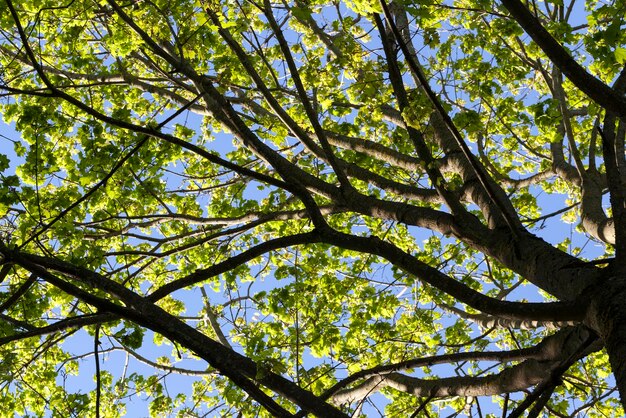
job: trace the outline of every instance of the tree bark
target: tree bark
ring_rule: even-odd
[[[591,301],[587,315],[587,324],[598,333],[603,340],[617,385],[622,403],[626,407],[626,288],[626,275],[609,277],[591,292]]]

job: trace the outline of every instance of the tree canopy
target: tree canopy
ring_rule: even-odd
[[[0,0],[0,107],[3,120],[19,132],[9,153],[2,138],[0,201],[0,407],[23,416],[121,416],[143,406],[154,416],[317,417],[386,416],[619,416],[626,398],[626,161],[626,7],[623,1],[419,0],[276,1],[262,0]]]

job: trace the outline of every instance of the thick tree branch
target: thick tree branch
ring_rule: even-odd
[[[579,326],[565,328],[545,338],[535,346],[521,349],[506,351],[489,351],[454,353],[413,359],[387,365],[382,365],[357,372],[342,380],[323,393],[322,398],[327,399],[356,381],[395,372],[422,367],[429,367],[440,364],[449,364],[467,361],[502,362],[509,362],[521,360],[551,361],[560,356],[565,346],[569,344],[573,344],[577,341],[581,342],[591,334],[585,326]]]
[[[452,296],[457,300],[483,312],[509,319],[565,321],[576,320],[580,321],[585,317],[586,308],[583,301],[571,302],[537,303],[523,303],[503,301],[483,295],[458,281],[423,263],[416,258],[387,242],[383,241],[376,237],[359,237],[338,232],[325,230],[321,232],[323,241],[340,247],[380,256],[386,259],[394,265],[417,277],[421,280]]]
[[[471,321],[484,329],[500,328],[523,329],[534,329],[542,327],[551,330],[567,326],[573,326],[577,324],[577,321],[546,321],[528,320],[504,318],[492,315],[481,313],[475,314],[469,313],[462,309],[456,307],[439,304],[440,307],[445,310],[453,313],[459,317]]]
[[[589,350],[595,351],[601,348],[596,345],[588,346],[590,341],[594,341],[597,337],[588,331],[578,332],[575,339],[567,338],[559,342],[560,350],[552,350],[548,356],[538,360],[532,358],[510,367],[506,368],[500,373],[484,376],[469,376],[445,378],[428,380],[407,376],[396,372],[382,373],[369,378],[365,381],[352,388],[339,391],[332,398],[336,404],[352,403],[386,387],[391,387],[397,390],[421,397],[476,396],[494,395],[519,391],[550,380],[555,373],[562,374],[564,366],[568,368],[573,362],[588,354]],[[581,343],[580,337],[584,337]]]

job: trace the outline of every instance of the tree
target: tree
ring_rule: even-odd
[[[483,0],[305,2],[165,0],[2,0],[0,58],[3,120],[14,123],[21,137],[13,143],[20,164],[13,174],[6,156],[0,156],[2,229],[0,240],[2,293],[0,298],[2,409],[40,416],[120,416],[141,397],[156,416],[292,416],[349,417],[360,413],[395,417],[461,413],[478,416],[500,409],[509,416],[619,415],[626,398],[626,210],[625,206],[626,38],[623,2]],[[186,376],[183,384],[168,383],[176,375]]]

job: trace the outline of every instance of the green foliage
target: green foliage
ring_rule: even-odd
[[[462,236],[467,218],[483,223],[489,232],[506,228],[491,217],[480,184],[447,128],[434,115],[432,105],[397,45],[393,45],[406,101],[399,100],[382,40],[375,16],[385,21],[380,2],[367,0],[289,2],[270,5],[292,56],[287,57],[262,3],[196,0],[105,2],[28,0],[12,3],[24,29],[21,36],[5,2],[0,3],[0,76],[1,118],[20,132],[11,152],[0,153],[0,240],[3,247],[66,262],[97,273],[111,285],[97,287],[84,275],[50,266],[40,268],[61,278],[66,287],[3,254],[2,264],[10,268],[0,286],[0,304],[10,300],[26,283],[29,287],[4,308],[0,322],[0,409],[24,416],[95,416],[96,383],[91,381],[95,324],[86,320],[107,312],[117,315],[100,324],[100,416],[123,416],[138,404],[151,416],[271,416],[249,394],[186,345],[155,331],[161,318],[149,318],[113,285],[121,285],[185,324],[256,362],[254,384],[279,374],[318,397],[346,376],[371,368],[431,356],[531,347],[563,327],[550,323],[527,329],[489,323],[480,312],[432,283],[434,270],[473,290],[498,300],[548,299],[537,277],[524,278],[519,265],[531,263],[499,256],[513,241],[497,242],[484,234]],[[596,126],[606,113],[566,79],[504,9],[485,0],[458,0],[442,3],[397,1],[392,12],[407,19],[406,35],[431,87],[476,158],[531,233],[543,234],[544,224],[559,220],[557,235],[544,234],[562,253],[591,258],[598,256],[573,229],[582,222],[582,181],[576,176],[578,159],[590,175],[605,176]],[[539,4],[542,23],[573,57],[602,81],[612,85],[626,64],[626,35],[623,4],[590,0],[584,5],[552,0]],[[611,370],[606,353],[597,351],[571,366],[547,405],[552,414],[568,415],[582,405],[589,416],[610,415],[620,408],[610,384]],[[427,364],[400,371],[421,379],[495,375],[513,364],[460,361],[439,369]],[[480,397],[448,396],[424,406],[424,414],[476,413],[478,400],[491,411],[504,407],[504,394]],[[430,398],[388,387],[372,389],[385,416],[410,416]],[[352,235],[350,245],[330,245],[318,239],[258,251],[275,240],[315,231],[314,204],[333,231]],[[355,246],[361,237],[375,237],[432,269],[420,276],[374,249]],[[446,224],[453,211],[441,190],[448,192],[473,216]],[[366,402],[335,405],[347,413],[377,414]],[[422,134],[431,160],[422,158],[406,125]],[[609,254],[613,248],[591,232],[584,237]],[[77,317],[87,322],[41,331],[44,327]],[[295,403],[273,391],[270,396],[292,413]],[[355,190],[340,189],[339,166]],[[156,299],[151,294],[174,285],[175,290]],[[428,178],[435,168],[443,177]]]

